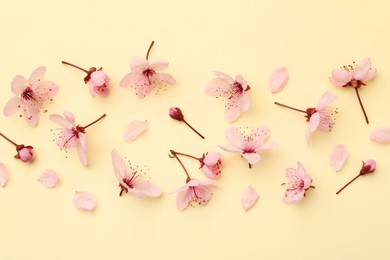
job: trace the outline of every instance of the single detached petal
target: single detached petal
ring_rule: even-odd
[[[7,182],[9,177],[8,178],[7,170],[4,164],[2,163],[0,163],[0,185],[1,187],[5,187],[5,186]]]
[[[343,144],[339,144],[335,146],[331,153],[329,160],[329,162],[332,168],[337,172],[339,172],[342,168],[347,158],[349,153],[345,146]]]
[[[148,121],[146,120],[142,121],[134,120],[128,125],[124,133],[124,140],[127,141],[131,141],[135,140],[138,136],[146,130],[148,125]]]
[[[241,197],[241,204],[245,211],[249,210],[255,204],[258,199],[258,194],[254,188],[250,186],[243,192],[243,193]]]
[[[76,191],[73,198],[73,203],[74,207],[80,210],[89,211],[93,211],[91,210],[95,209],[97,203],[96,200],[95,196],[92,193],[84,191]]]
[[[59,180],[58,174],[54,171],[52,170],[45,170],[40,176],[38,180],[43,186],[47,188],[51,188],[55,187]]]
[[[273,71],[269,80],[269,86],[272,93],[276,93],[282,91],[288,83],[289,75],[287,68],[283,67],[279,67]]]
[[[380,143],[389,143],[390,141],[390,128],[388,127],[381,127],[373,130],[370,137],[371,140]]]

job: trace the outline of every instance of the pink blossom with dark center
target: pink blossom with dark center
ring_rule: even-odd
[[[242,112],[246,112],[249,108],[251,103],[248,92],[251,89],[246,80],[245,80],[242,75],[237,75],[234,79],[228,75],[221,72],[215,71],[214,73],[216,77],[208,82],[205,88],[206,94],[212,96],[216,97],[220,97],[226,100],[225,111],[225,117],[228,122],[232,122],[236,120]]]
[[[135,57],[131,60],[130,67],[130,72],[123,77],[119,84],[121,87],[126,88],[131,87],[135,89],[136,94],[138,98],[142,99],[146,97],[153,89],[162,87],[164,86],[176,84],[176,80],[170,74],[159,72],[168,69],[169,63],[164,61],[158,61],[149,63],[148,59],[150,51],[155,42],[153,41],[150,46],[146,55],[146,59],[139,57]]]
[[[238,129],[234,127],[228,127],[226,131],[226,137],[230,145],[231,146],[218,146],[222,149],[229,152],[237,153],[241,154],[241,157],[245,159],[248,163],[250,169],[253,164],[258,163],[261,159],[260,153],[264,152],[276,147],[278,145],[277,141],[266,143],[266,139],[270,136],[270,131],[267,126],[261,124],[260,126],[252,130],[249,135],[242,132]]]
[[[10,116],[20,112],[22,118],[22,115],[28,124],[34,127],[38,125],[40,118],[40,110],[46,111],[43,104],[47,101],[52,101],[52,98],[57,94],[59,89],[58,85],[51,81],[43,80],[46,72],[46,67],[41,66],[34,70],[31,74],[28,80],[23,76],[19,75],[15,76],[11,83],[11,89],[15,96],[6,103],[3,111],[5,116]]]
[[[333,69],[331,75],[329,79],[334,85],[342,87],[351,87],[355,89],[356,94],[367,124],[369,123],[368,117],[367,115],[360,97],[359,90],[361,87],[366,86],[366,82],[370,80],[376,76],[377,70],[371,68],[371,62],[370,58],[365,58],[357,65],[354,61],[352,65],[343,66],[339,68]]]
[[[283,201],[289,203],[297,203],[306,195],[306,191],[310,188],[315,188],[311,186],[312,180],[308,173],[304,167],[300,162],[297,162],[297,169],[291,168],[286,168],[286,177],[288,182],[287,184],[288,186],[283,197]]]

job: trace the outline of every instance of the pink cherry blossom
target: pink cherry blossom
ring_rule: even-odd
[[[223,165],[221,157],[222,157],[222,154],[215,152],[211,153],[208,153],[204,154],[202,158],[200,160],[201,164],[201,168],[203,172],[207,177],[211,179],[215,179],[220,176],[221,172],[221,169]]]
[[[350,181],[346,184],[339,190],[336,193],[337,195],[348,186],[358,178],[361,176],[373,173],[376,169],[376,163],[375,161],[370,159],[371,160],[363,161],[362,163],[362,167],[358,175],[356,176]]]
[[[389,143],[390,141],[390,128],[388,127],[381,127],[374,129],[371,134],[370,137],[371,140],[378,143]]]
[[[218,146],[222,149],[229,152],[237,153],[241,154],[241,157],[245,159],[249,163],[249,167],[254,164],[260,161],[261,159],[260,153],[267,151],[277,146],[278,144],[277,142],[273,142],[265,143],[270,134],[268,127],[264,125],[260,125],[258,128],[253,129],[249,135],[244,134],[234,127],[228,127],[226,131],[226,137],[230,145],[231,146]]]
[[[342,168],[344,165],[349,153],[345,146],[341,144],[337,144],[333,149],[329,158],[329,162],[333,169],[337,172],[339,172]]]
[[[57,114],[53,114],[49,117],[52,121],[64,127],[56,129],[58,134],[56,139],[56,143],[59,148],[66,150],[73,147],[77,148],[78,153],[80,161],[84,166],[87,166],[87,138],[85,134],[86,133],[85,129],[99,121],[106,116],[105,114],[98,119],[88,125],[83,127],[79,125],[76,125],[74,115],[68,111],[63,112],[64,117]]]
[[[306,140],[309,145],[310,139],[312,133],[318,129],[327,132],[331,131],[334,125],[334,117],[337,113],[337,109],[330,108],[329,105],[338,98],[330,93],[331,92],[326,91],[321,97],[314,109],[307,109],[308,116],[307,116],[309,123],[306,133]]]
[[[38,179],[39,182],[46,188],[52,188],[56,186],[59,180],[58,174],[54,171],[49,169],[50,170],[45,170],[40,176]]]
[[[245,211],[247,211],[254,206],[259,197],[258,193],[256,191],[253,187],[250,186],[246,188],[241,197],[241,204]]]
[[[7,170],[4,164],[2,163],[0,163],[0,186],[4,188],[6,184],[8,182],[9,176],[8,178]]]
[[[273,71],[268,83],[271,91],[273,93],[281,92],[284,89],[288,82],[289,76],[289,74],[287,68],[283,67],[278,67],[280,68],[277,68]]]
[[[176,84],[176,80],[169,74],[158,72],[164,70],[169,67],[169,63],[164,61],[158,61],[149,63],[148,58],[150,50],[154,43],[154,40],[150,46],[145,59],[139,57],[135,57],[131,60],[130,67],[131,71],[123,77],[119,84],[121,87],[126,88],[131,87],[135,89],[138,98],[142,99],[150,93],[154,89],[163,86],[171,85]]]
[[[15,76],[11,83],[11,89],[15,96],[6,103],[3,111],[5,116],[10,116],[20,112],[28,124],[34,127],[38,125],[40,118],[40,110],[46,111],[44,108],[44,101],[51,100],[57,94],[59,89],[58,85],[51,81],[44,80],[46,69],[47,68],[42,66],[34,70],[31,74],[28,80],[23,76],[19,75]]]
[[[87,74],[85,78],[84,79],[85,84],[88,84],[90,93],[92,97],[96,97],[96,93],[100,96],[105,97],[109,95],[110,91],[109,84],[110,86],[110,79],[107,75],[107,74],[103,72],[102,67],[98,69],[95,68],[97,67],[92,67],[88,70],[82,68],[71,63],[64,61],[61,63],[71,66],[80,70],[86,73]]]
[[[239,117],[242,112],[246,112],[249,108],[251,103],[248,92],[250,89],[250,87],[245,80],[242,75],[237,75],[234,79],[228,75],[221,72],[215,71],[214,73],[216,77],[208,82],[205,88],[205,91],[207,95],[218,97],[221,97],[226,100],[225,111],[225,117],[228,122],[233,122]]]
[[[95,209],[96,207],[97,202],[95,197],[92,193],[85,191],[77,191],[74,193],[73,202],[74,207],[80,210],[85,211],[91,211]]]
[[[132,141],[134,140],[147,129],[148,123],[148,121],[146,120],[141,121],[137,120],[133,120],[127,127],[124,133],[124,137],[123,135],[125,141]]]
[[[175,192],[177,192],[176,204],[178,209],[184,209],[189,206],[202,205],[206,205],[212,196],[211,188],[215,188],[217,186],[210,181],[204,181],[204,182],[193,179],[189,179],[186,184],[178,188]]]
[[[149,181],[144,179],[144,175],[136,168],[131,167],[127,167],[125,160],[123,159],[115,149],[113,149],[111,154],[113,166],[116,178],[119,182],[119,186],[121,189],[120,194],[121,196],[124,190],[125,193],[129,193],[139,198],[150,197],[159,197],[162,192],[161,188],[160,188],[153,183]]]
[[[305,195],[306,191],[310,188],[315,188],[311,186],[312,180],[308,173],[304,167],[300,162],[297,162],[297,169],[291,168],[286,168],[286,177],[288,182],[287,184],[288,186],[283,197],[283,201],[287,203],[296,203],[300,201]]]
[[[370,80],[376,76],[377,70],[371,68],[371,62],[370,58],[364,58],[358,65],[354,61],[353,65],[343,66],[339,68],[333,69],[330,77],[329,78],[332,83],[337,86],[344,87],[351,87],[355,89],[356,94],[367,124],[369,123],[367,115],[360,97],[359,90],[362,86],[366,86],[366,82]]]

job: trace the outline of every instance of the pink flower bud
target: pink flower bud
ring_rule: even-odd
[[[33,148],[32,146],[16,145],[17,155],[13,156],[17,159],[19,159],[23,162],[27,163],[31,162],[34,158],[34,153]]]
[[[376,162],[373,160],[368,160],[365,162],[363,162],[363,164],[362,168],[360,172],[360,175],[364,175],[366,174],[373,173],[376,169]]]
[[[169,109],[169,113],[170,117],[174,119],[179,121],[183,121],[184,119],[183,113],[182,112],[180,108],[176,107],[172,107]]]
[[[100,69],[91,73],[88,82],[90,90],[92,96],[94,96],[94,92],[95,93],[101,96],[105,97],[109,95],[109,84],[110,80],[109,77]]]

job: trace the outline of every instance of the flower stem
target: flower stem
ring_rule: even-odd
[[[92,125],[96,123],[102,119],[107,115],[105,114],[103,114],[103,115],[91,123],[83,127],[85,129]]]
[[[88,74],[90,72],[80,67],[73,64],[69,63],[65,61],[62,61],[62,63],[73,67],[78,69]]]
[[[355,177],[341,188],[340,190],[336,192],[337,195],[344,189],[348,186],[359,177],[362,175],[360,174],[359,174]]]
[[[274,102],[274,104],[287,108],[292,110],[304,113],[308,114],[307,113],[307,111],[298,109],[285,105],[278,102]]]
[[[358,98],[358,100],[362,110],[365,117],[366,123],[369,124],[369,121],[366,113],[362,102],[360,96],[358,88],[355,88],[355,91]]]
[[[5,134],[0,133],[0,137],[1,136],[15,146],[19,146],[17,144],[4,135]]]
[[[184,156],[200,161],[201,159],[202,158],[198,158],[196,157],[191,155],[178,152],[174,152],[178,155]]]
[[[189,175],[189,174],[184,165],[178,157],[177,155],[183,155],[185,154],[178,153],[173,150],[170,150],[170,154],[171,153],[173,157],[169,156],[172,158],[176,158],[184,170],[187,176],[187,182],[192,179],[191,178]]]
[[[182,121],[196,133],[203,139],[205,139],[205,137],[196,130],[184,119]]]
[[[149,54],[151,50],[151,49],[153,46],[154,45],[154,41],[152,41],[148,49],[146,57],[146,60],[148,60]]]

